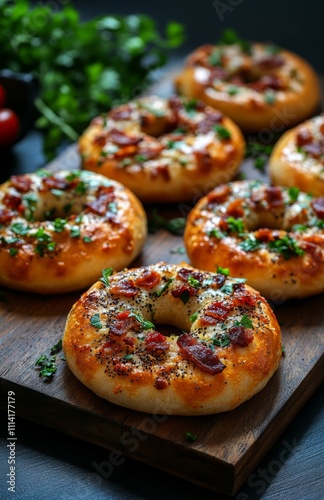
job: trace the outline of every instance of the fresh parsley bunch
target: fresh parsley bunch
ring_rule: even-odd
[[[89,21],[81,22],[77,11],[65,0],[60,3],[65,5],[60,9],[51,2],[32,7],[28,0],[0,0],[0,43],[1,67],[20,72],[31,73],[37,77],[40,87],[40,92],[35,104],[40,114],[36,122],[36,127],[44,131],[44,150],[48,157],[53,157],[58,146],[65,140],[75,141],[93,117],[106,111],[114,105],[125,102],[141,92],[149,85],[151,72],[166,63],[167,51],[180,45],[184,39],[183,25],[170,21],[166,27],[165,37],[161,36],[153,19],[146,15],[110,16],[101,16]]]

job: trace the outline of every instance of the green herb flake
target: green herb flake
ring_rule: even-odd
[[[210,55],[208,59],[209,64],[212,66],[221,66],[222,64],[222,51],[218,49],[214,49],[212,53]]]
[[[230,339],[226,334],[222,333],[215,335],[212,340],[213,345],[216,346],[223,347],[228,347],[226,346],[230,345]]]
[[[13,223],[10,227],[11,230],[16,234],[22,236],[26,236],[29,232],[30,228],[24,224],[22,223]]]
[[[185,437],[186,441],[189,442],[193,442],[197,440],[197,435],[195,435],[190,432],[186,432]]]
[[[188,100],[183,103],[185,110],[186,111],[188,115],[192,117],[196,112],[197,110],[197,106],[198,102],[197,99],[193,98]]]
[[[56,218],[54,221],[53,225],[55,233],[56,232],[61,233],[64,229],[67,222],[66,219],[60,218]]]
[[[109,277],[113,274],[114,271],[113,268],[106,268],[102,270],[102,277],[98,280],[101,281],[105,286],[109,287],[110,285]]]
[[[199,281],[200,280],[195,279],[193,276],[189,276],[188,279],[188,283],[194,288],[199,288],[201,285]]]
[[[149,232],[155,234],[160,228],[164,229],[168,231],[172,234],[179,235],[183,235],[184,230],[186,222],[186,219],[182,217],[177,217],[172,219],[168,219],[158,214],[157,209],[153,209],[150,217],[149,218],[149,225],[148,223]]]
[[[288,190],[289,198],[290,196],[290,201],[293,203],[297,201],[299,193],[300,193],[300,189],[296,187],[290,187]]]
[[[142,163],[146,161],[147,161],[147,157],[144,155],[142,155],[138,154],[140,155],[135,155],[135,158],[134,156],[135,161],[140,162],[138,163]]]
[[[271,105],[275,103],[276,99],[274,92],[270,91],[266,91],[264,94],[264,100],[267,104]]]
[[[215,124],[213,127],[213,129],[217,135],[220,140],[226,140],[231,138],[231,134],[229,130],[227,128],[220,124]]]
[[[261,248],[261,242],[256,238],[252,235],[250,235],[246,237],[245,240],[239,243],[239,246],[243,251],[248,252],[252,252],[257,250]]]
[[[131,360],[133,358],[133,354],[127,354],[129,355],[125,355],[123,359],[126,360]]]
[[[195,322],[198,316],[198,312],[194,313],[194,314],[190,316],[190,322],[193,322],[191,323]]]
[[[80,194],[82,195],[86,193],[87,189],[87,187],[84,181],[81,181],[76,185],[75,189],[75,193]]]
[[[225,268],[218,266],[217,265],[217,270],[215,271],[219,274],[222,274],[226,276],[229,276],[230,272],[229,268]]]
[[[220,289],[221,292],[227,295],[229,295],[233,294],[233,284],[231,283],[225,283]]]
[[[174,249],[170,249],[170,253],[172,254],[176,254],[183,255],[187,252],[186,251],[184,247],[180,246],[181,247],[178,247]]]
[[[52,346],[50,350],[51,354],[55,354],[59,353],[62,349],[62,339],[59,339],[59,341],[57,343]]]
[[[70,228],[70,232],[71,238],[76,238],[80,237],[80,227],[78,226],[73,226]]]
[[[92,242],[92,238],[88,236],[84,236],[83,239],[84,242],[86,243],[90,243]]]
[[[212,229],[207,231],[207,235],[210,237],[215,237],[213,238],[221,239],[225,237],[226,237],[226,235],[225,233],[221,231],[216,228],[214,228]]]
[[[190,294],[188,290],[184,290],[179,297],[180,299],[183,303],[183,304],[187,304],[190,298]]]
[[[245,228],[243,219],[239,218],[237,218],[237,219],[231,216],[226,219],[226,223],[228,224],[228,227],[231,232],[237,233],[240,235],[244,234],[245,232]]]
[[[235,326],[242,326],[246,328],[253,328],[253,324],[250,318],[245,314],[244,314],[240,321],[236,321],[235,324]]]
[[[39,370],[39,376],[43,377],[47,380],[51,380],[53,376],[57,370],[56,360],[56,356],[54,355],[50,356],[49,358],[44,354],[39,357],[35,363],[35,367]]]
[[[261,157],[257,157],[254,161],[254,167],[261,172],[264,172],[265,168],[266,162],[267,161],[265,157],[259,156]]]
[[[10,247],[12,248],[9,248],[9,254],[12,258],[13,257],[18,254],[18,249],[14,248]]]
[[[238,94],[240,89],[236,86],[230,86],[227,90],[228,95],[233,96],[237,95]]]
[[[155,292],[156,297],[160,297],[168,288],[173,281],[173,278],[170,278],[163,286],[159,291]]]
[[[90,320],[90,324],[95,328],[99,330],[100,329],[102,329],[102,324],[100,320],[100,316],[99,313],[95,313],[95,314],[91,316]]]
[[[299,247],[297,242],[294,238],[287,234],[281,238],[276,239],[268,243],[268,247],[269,249],[279,253],[287,260],[294,256],[303,256],[305,252],[302,248]]]
[[[155,329],[155,325],[151,322],[147,320],[144,319],[140,314],[133,312],[131,312],[130,317],[135,317],[136,319],[141,325],[144,330]]]

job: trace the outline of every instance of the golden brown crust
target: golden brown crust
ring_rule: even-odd
[[[178,92],[183,95],[199,99],[223,112],[237,123],[244,132],[252,132],[263,131],[278,132],[297,124],[308,118],[317,111],[320,101],[320,89],[318,77],[312,67],[304,59],[289,51],[283,49],[271,55],[272,46],[259,43],[253,43],[249,45],[250,53],[245,52],[240,45],[221,45],[217,46],[207,45],[200,47],[190,55],[183,70],[176,78],[175,85]],[[215,55],[219,54],[216,61]]]
[[[111,110],[105,118],[97,117],[79,139],[79,146],[84,168],[117,180],[127,186],[144,202],[178,202],[192,199],[203,195],[216,185],[231,180],[236,173],[244,153],[244,140],[238,127],[229,119],[217,111],[193,100],[181,99],[177,97],[167,99],[149,96]]]
[[[168,414],[191,415],[200,415],[226,411],[234,408],[251,397],[263,388],[277,368],[281,357],[281,340],[280,329],[274,315],[266,301],[254,290],[243,283],[219,274],[198,271],[189,266],[158,264],[151,266],[123,271],[110,277],[108,283],[98,282],[89,289],[72,308],[67,320],[63,341],[64,351],[68,366],[81,381],[98,395],[114,403],[140,411]],[[187,333],[164,335],[156,331],[157,324],[170,324]]]
[[[62,293],[88,287],[100,276],[102,269],[111,266],[117,269],[122,269],[138,255],[144,243],[146,235],[146,216],[142,206],[133,193],[119,183],[90,172],[66,171],[47,174],[43,172],[14,176],[0,187],[0,283],[11,288],[39,293]]]
[[[291,187],[295,186],[306,192],[316,196],[324,196],[324,114],[313,118],[288,131],[279,139],[274,148],[269,161],[269,174],[273,184]]]
[[[229,268],[231,276],[246,277],[247,282],[265,296],[277,302],[296,297],[302,297],[324,292],[324,198],[313,198],[295,189],[288,189],[264,185],[255,181],[240,181],[217,187],[200,200],[189,215],[184,236],[187,252],[193,265],[206,270],[214,270],[218,266]]]

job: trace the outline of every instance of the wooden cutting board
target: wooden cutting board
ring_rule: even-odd
[[[52,381],[45,382],[39,377],[34,365],[39,356],[43,354],[49,355],[51,347],[61,338],[67,314],[81,293],[76,293],[59,296],[39,296],[7,290],[4,299],[0,301],[0,378],[2,386],[1,406],[7,410],[7,390],[15,391],[17,415],[118,452],[157,467],[207,488],[226,494],[234,494],[246,480],[279,436],[324,378],[323,334],[324,320],[323,295],[284,304],[272,304],[282,328],[285,355],[278,370],[263,391],[230,413],[201,417],[180,417],[143,414],[116,406],[100,399],[83,386],[71,373],[58,354],[58,369]],[[183,245],[182,239],[161,230],[154,235],[150,235],[140,256],[133,265],[147,265],[162,260],[172,263],[179,263],[188,259],[175,251]],[[79,167],[79,157],[75,147],[71,147],[60,157],[50,165],[51,169]],[[247,178],[266,178],[246,160],[242,168]],[[109,474],[120,460],[120,454],[109,454],[109,460],[105,465],[105,474]],[[178,216],[180,207],[159,207],[162,214]],[[198,438],[193,442],[187,442],[185,436],[188,431]]]

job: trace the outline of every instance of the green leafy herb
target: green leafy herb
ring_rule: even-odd
[[[265,166],[267,161],[265,157],[260,156],[254,160],[254,165],[256,169],[262,172],[264,172]]]
[[[23,196],[23,200],[25,205],[26,205],[25,214],[25,218],[29,221],[33,221],[34,219],[34,214],[36,207],[37,202],[37,198],[35,194],[34,193],[30,193]]]
[[[240,234],[238,235],[244,234],[245,229],[243,219],[239,218],[237,218],[237,219],[231,216],[226,219],[226,221],[228,225],[230,231],[233,232]]]
[[[216,272],[220,274],[222,274],[226,276],[229,276],[230,273],[229,268],[225,268],[218,266],[217,265],[217,269]]]
[[[186,441],[191,442],[193,442],[197,440],[197,436],[193,434],[190,432],[186,432],[185,437]]]
[[[187,304],[190,298],[190,294],[188,290],[184,290],[181,294],[182,295],[179,295],[180,300],[184,303],[182,304]]]
[[[225,237],[226,235],[226,234],[216,228],[213,228],[207,232],[207,235],[210,237],[214,237],[218,239],[221,239]]]
[[[253,324],[250,318],[245,314],[244,314],[240,321],[236,321],[235,324],[235,326],[242,326],[246,328],[253,328]]]
[[[133,354],[127,354],[129,355],[125,355],[123,359],[126,360],[131,360],[133,358]]]
[[[39,357],[35,363],[36,368],[39,370],[39,375],[43,377],[47,380],[51,380],[53,376],[57,370],[56,360],[56,356],[54,355],[48,357],[44,354]]]
[[[215,124],[213,127],[213,128],[217,135],[219,139],[224,140],[230,139],[231,138],[231,134],[229,130],[227,128],[220,124]]]
[[[83,239],[84,242],[86,243],[90,243],[92,242],[92,238],[88,236],[84,236]]]
[[[80,237],[80,227],[78,226],[73,226],[70,228],[70,232],[71,238],[76,238]]]
[[[57,343],[52,346],[50,350],[51,354],[55,354],[59,353],[62,349],[62,339],[59,339],[59,341]]]
[[[290,199],[291,202],[295,202],[297,201],[300,190],[299,188],[295,187],[290,187],[288,190],[288,192]]]
[[[277,252],[283,255],[283,257],[287,260],[294,256],[301,256],[305,254],[304,250],[299,247],[297,242],[294,238],[287,234],[281,238],[279,238],[269,242],[268,245],[269,249]]]
[[[229,87],[227,91],[228,94],[232,96],[236,95],[238,94],[240,89],[236,86],[232,85],[234,86]]]
[[[140,314],[133,312],[129,315],[135,317],[138,322],[140,323],[144,330],[155,329],[155,325],[151,322],[149,321],[144,319]]]
[[[53,225],[54,227],[54,231],[59,232],[59,233],[63,231],[67,222],[65,219],[60,218],[56,218],[54,221]]]
[[[273,91],[269,91],[269,90],[264,93],[264,101],[268,104],[274,104],[276,100],[276,97]]]
[[[156,297],[160,297],[167,289],[173,281],[173,278],[170,278],[163,286],[160,290],[155,293]]]
[[[87,187],[84,181],[80,181],[76,186],[75,189],[75,193],[80,194],[85,194],[87,190]]]
[[[99,281],[101,281],[106,287],[110,286],[110,284],[109,277],[114,273],[113,268],[106,268],[102,270],[102,276]]]
[[[29,231],[29,227],[22,223],[13,223],[10,227],[11,230],[16,234],[21,236],[25,236],[27,235]]]
[[[213,337],[212,341],[213,345],[219,346],[222,347],[227,347],[230,343],[230,339],[226,334],[222,333],[220,333]]]
[[[64,140],[75,141],[88,124],[91,118],[110,108],[117,101],[121,103],[129,101],[134,95],[134,88],[139,92],[152,80],[153,70],[165,64],[169,50],[178,46],[184,41],[184,30],[180,24],[171,21],[167,24],[164,38],[160,33],[154,20],[149,15],[103,15],[88,21],[81,21],[77,10],[68,2],[33,3],[26,0],[1,0],[0,5],[0,30],[1,66],[18,72],[31,73],[37,77],[39,84],[39,96],[36,100],[36,106],[40,115],[35,125],[44,132],[44,147],[48,156],[54,156],[57,148]]]
[[[140,155],[135,155],[134,159],[136,159],[134,160],[140,163],[142,163],[148,159],[145,155],[142,155],[138,154]]]
[[[95,314],[91,316],[90,321],[90,323],[94,328],[98,329],[102,329],[102,324],[100,320],[100,316],[99,313],[95,313]]]
[[[184,247],[181,246],[174,249],[171,249],[170,252],[172,254],[177,254],[182,255],[186,253],[186,251]]]
[[[247,53],[250,54],[251,52],[251,46],[250,42],[239,37],[239,36],[233,29],[229,28],[224,30],[218,42],[218,43],[226,45],[231,45],[235,44],[240,46],[242,51]]]
[[[195,279],[193,276],[189,276],[188,279],[189,284],[194,288],[199,288],[201,285],[199,281],[200,280]]]
[[[184,103],[184,107],[187,113],[191,116],[195,114],[196,113],[197,103],[198,103],[197,99],[191,98],[193,99],[185,100]]]
[[[193,324],[194,320],[195,322],[198,316],[198,312],[194,313],[194,314],[190,316],[190,320]]]
[[[208,61],[210,65],[215,66],[221,66],[222,64],[222,51],[218,49],[214,49],[212,53],[210,55]]]
[[[16,255],[17,255],[18,251],[18,249],[14,248],[10,247],[12,248],[9,248],[9,255],[12,257]]]
[[[261,242],[256,238],[252,235],[250,235],[246,237],[245,240],[239,243],[239,247],[246,252],[252,252],[258,250],[261,246]]]
[[[233,284],[231,283],[226,283],[221,287],[220,291],[225,294],[229,295],[233,294]]]
[[[182,217],[173,218],[169,220],[158,214],[157,210],[153,208],[151,216],[149,219],[149,232],[154,233],[161,228],[165,229],[171,233],[177,235],[183,235],[184,227],[185,229],[186,219]]]

